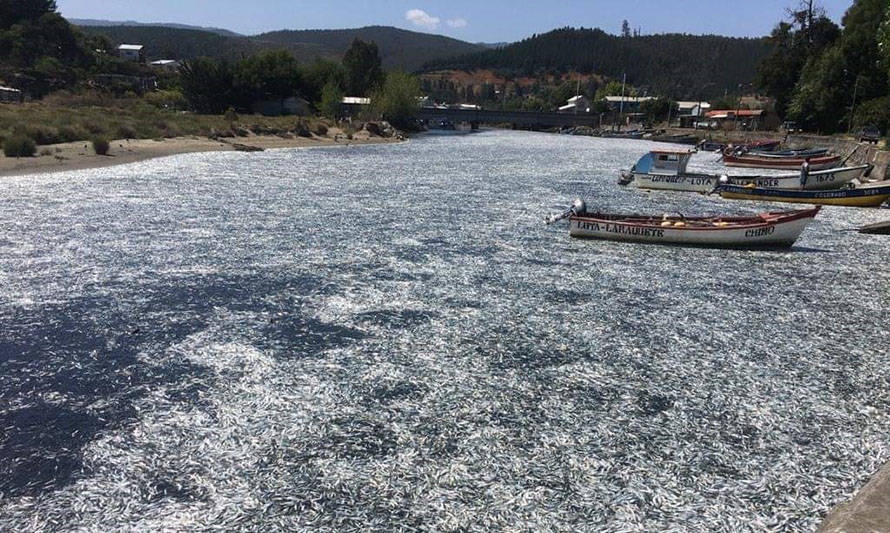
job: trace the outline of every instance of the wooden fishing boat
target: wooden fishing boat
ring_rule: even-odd
[[[690,173],[685,170],[693,152],[687,151],[654,150],[645,155],[628,171],[623,172],[619,184],[626,185],[633,182],[636,187],[644,189],[710,193],[719,183],[721,176],[712,174]],[[809,172],[803,188],[809,190],[837,188],[863,176],[868,169],[869,165],[854,166]],[[753,184],[758,187],[793,189],[801,189],[801,173],[797,172],[773,176],[756,175],[742,176],[727,176],[730,184],[743,185]]]
[[[825,148],[819,148],[815,149],[803,149],[776,151],[768,151],[754,150],[742,152],[742,155],[746,155],[770,158],[796,158],[819,157],[828,155],[829,149]]]
[[[841,161],[841,156],[837,155],[826,155],[815,157],[768,157],[730,153],[723,156],[723,161],[726,166],[735,167],[777,169],[799,169],[805,161],[809,161],[809,167],[811,171],[828,169],[836,167]]]
[[[584,202],[577,199],[572,209],[560,216],[549,220],[554,222],[562,218],[569,218],[571,237],[601,239],[642,243],[689,245],[711,247],[750,248],[790,247],[819,211],[820,207],[791,211],[763,213],[755,216],[733,217],[718,216],[706,217],[686,217],[680,214],[666,214],[658,216],[609,214],[587,212]]]
[[[831,190],[786,190],[727,184],[720,184],[716,190],[723,198],[764,201],[857,207],[877,207],[890,199],[890,185],[871,185]]]

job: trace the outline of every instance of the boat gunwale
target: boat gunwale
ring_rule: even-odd
[[[603,213],[595,213],[580,215],[572,215],[569,220],[576,221],[593,221],[606,224],[611,223],[625,226],[646,227],[644,228],[701,231],[725,231],[741,229],[749,229],[791,222],[802,219],[815,217],[821,209],[821,205],[809,209],[805,209],[762,213],[754,216],[738,217],[674,217],[660,220],[655,216],[635,215],[611,215]],[[728,222],[726,226],[661,226],[661,222],[666,220],[688,223],[693,222],[707,222],[713,224],[720,222]],[[621,217],[617,219],[599,218],[604,216],[609,217]],[[628,220],[638,218],[638,221]]]
[[[715,193],[728,193],[743,194],[760,197],[777,197],[803,199],[836,199],[869,197],[873,196],[890,195],[890,185],[852,187],[831,189],[819,189],[807,190],[755,187],[733,184],[721,185],[716,188]]]

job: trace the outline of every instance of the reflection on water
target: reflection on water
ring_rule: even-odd
[[[651,143],[509,132],[488,132],[471,135],[425,136],[402,145],[187,155],[118,168],[4,179],[0,200],[0,528],[14,530],[69,529],[307,529],[498,528],[626,530],[811,529],[888,457],[888,351],[879,319],[888,305],[887,239],[847,231],[882,218],[883,211],[825,208],[790,252],[755,252],[648,246],[570,240],[566,226],[544,227],[543,217],[583,195],[592,208],[629,212],[744,213],[766,207],[691,194],[647,193],[615,186],[618,173],[651,147]],[[698,154],[690,168],[720,172],[715,154]]]

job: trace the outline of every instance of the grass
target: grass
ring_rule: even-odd
[[[41,145],[90,140],[97,137],[111,139],[153,139],[183,136],[226,137],[248,133],[271,135],[295,134],[308,131],[322,131],[326,129],[325,119],[300,117],[266,117],[259,115],[202,115],[160,107],[151,103],[151,99],[132,97],[116,98],[93,91],[79,94],[57,93],[38,102],[10,105],[0,105],[0,144],[12,137],[30,138],[37,145]]]

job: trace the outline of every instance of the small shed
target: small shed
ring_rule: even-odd
[[[371,99],[366,97],[344,96],[341,102],[341,109],[344,116],[349,117],[357,116],[360,112],[371,104]]]
[[[144,53],[144,46],[136,44],[122,44],[117,47],[119,57],[125,60],[130,61],[143,63],[145,62]]]
[[[590,102],[587,97],[580,95],[576,95],[568,100],[566,105],[559,107],[558,112],[561,113],[590,113]]]

